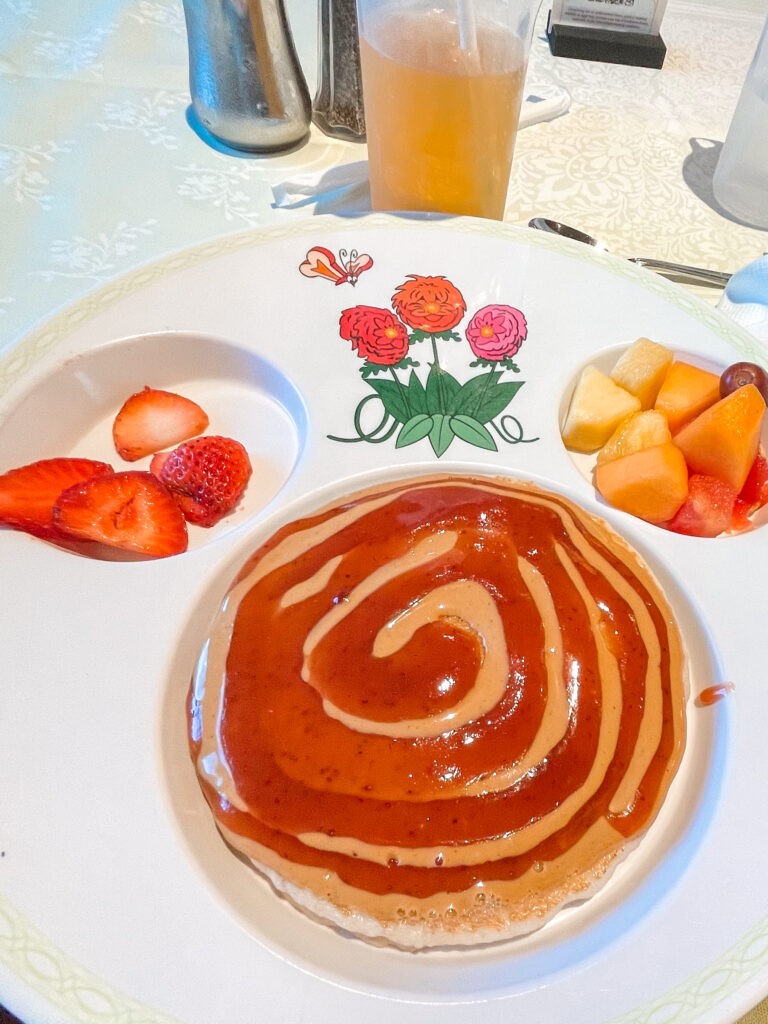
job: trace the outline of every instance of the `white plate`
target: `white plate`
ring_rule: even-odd
[[[568,1021],[572,1024],[732,1021],[768,992],[768,874],[763,866],[768,830],[764,810],[767,636],[763,603],[768,547],[762,528],[733,538],[702,540],[669,534],[603,506],[560,442],[557,419],[567,390],[582,364],[643,334],[715,366],[760,355],[753,342],[719,313],[642,269],[559,239],[479,221],[377,217],[322,219],[224,239],[141,269],[76,304],[27,338],[0,366],[0,471],[33,459],[73,453],[116,461],[108,431],[121,399],[145,384],[177,388],[209,409],[212,432],[237,435],[254,455],[256,473],[240,510],[211,531],[195,530],[189,553],[159,562],[90,560],[13,531],[0,531],[0,615],[3,657],[0,816],[0,998],[30,1022],[242,1022],[322,1024],[345,1020],[478,1023]],[[340,496],[382,478],[439,470],[510,472],[563,492],[606,518],[641,551],[664,583],[681,619],[694,663],[686,756],[661,817],[600,893],[525,939],[480,949],[413,954],[371,947],[304,919],[223,847],[202,800],[185,749],[183,701],[201,638],[218,600],[244,557],[274,526],[328,496]],[[475,310],[502,303],[523,311],[529,332],[504,379],[525,381],[505,412],[508,433],[521,432],[529,443],[506,443],[494,430],[498,451],[484,450],[456,438],[438,461],[427,439],[395,449],[395,438],[342,444],[327,436],[355,438],[354,412],[373,388],[350,344],[339,337],[339,313],[357,304],[384,307],[407,274],[447,276],[469,307],[459,326],[462,342],[439,341],[440,361],[461,381],[476,373],[463,332]],[[353,286],[298,274],[309,248],[369,253],[374,261]],[[693,700],[703,685],[720,679],[736,682],[729,698],[706,709]],[[360,432],[371,432],[381,411],[373,398],[359,413]],[[427,341],[410,350],[424,374],[432,355]]]

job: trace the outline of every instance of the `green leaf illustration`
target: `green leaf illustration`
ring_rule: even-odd
[[[367,380],[369,377],[384,373],[388,370],[387,366],[380,364],[372,363],[366,360],[359,369],[363,379]]]
[[[483,395],[490,393],[497,385],[502,375],[501,371],[492,371],[471,378],[463,384],[457,404],[457,412],[474,417],[481,403]]]
[[[420,329],[413,329],[409,336],[409,346],[423,341],[426,339],[431,339],[432,335],[430,333]]]
[[[450,374],[441,368],[437,363],[433,363],[427,379],[426,390],[427,411],[434,414],[449,415],[457,411],[456,403],[463,386]]]
[[[437,412],[432,418],[433,424],[429,434],[429,439],[433,449],[437,457],[441,457],[450,445],[454,436],[454,432],[451,426],[449,417]]]
[[[408,386],[408,400],[412,410],[416,413],[427,413],[427,401],[425,389],[415,371],[411,371]]]
[[[510,403],[524,383],[520,381],[500,382],[483,399],[479,407],[474,414],[475,418],[482,423],[488,423],[503,411]]]
[[[460,414],[450,417],[450,425],[455,435],[472,445],[489,450],[497,450],[497,446],[492,436],[486,427],[479,421],[469,416]]]
[[[489,422],[502,412],[510,403],[524,382],[519,381],[501,382],[501,372],[492,372],[479,375],[468,380],[463,386],[455,408],[457,413],[469,416],[483,423]]]
[[[430,433],[433,425],[433,417],[425,414],[417,414],[405,423],[401,429],[396,441],[396,448],[401,448],[415,443],[421,440]]]
[[[425,340],[451,340],[459,342],[462,340],[460,335],[456,331],[450,330],[439,332],[431,332],[418,328],[412,330],[409,336],[409,344],[413,344],[421,342]]]
[[[418,367],[420,363],[412,359],[409,355],[405,355],[401,360],[393,365],[392,369],[396,370],[399,369],[405,369],[408,367]]]
[[[412,414],[408,403],[407,392],[405,388],[394,381],[388,380],[373,380],[369,379],[368,383],[378,394],[387,412],[396,420],[403,423],[410,419]]]

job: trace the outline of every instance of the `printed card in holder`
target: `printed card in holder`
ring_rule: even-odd
[[[550,49],[555,56],[560,56],[661,69],[666,53],[666,47],[660,35],[660,26],[668,0],[553,0],[547,28]]]

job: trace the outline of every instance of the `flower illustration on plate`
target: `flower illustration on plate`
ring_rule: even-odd
[[[527,335],[527,326],[525,318],[519,310],[507,305],[493,304],[481,308],[471,319],[465,332],[470,347],[477,358],[470,366],[483,365],[488,366],[502,362],[507,368],[517,370],[516,366],[510,360],[517,353]]]
[[[360,305],[343,311],[340,320],[340,334],[343,339],[351,341],[353,350],[369,363],[381,366],[390,366],[400,363],[408,353],[409,339],[406,327],[387,309]]]
[[[468,309],[463,293],[444,276],[408,275],[391,297],[391,309],[361,304],[342,310],[338,332],[362,361],[360,372],[371,391],[360,399],[353,415],[355,437],[328,436],[332,441],[382,443],[396,435],[395,446],[400,449],[426,439],[439,459],[457,437],[475,447],[497,451],[499,440],[513,444],[539,440],[525,436],[521,423],[506,410],[524,382],[503,379],[505,371],[520,372],[513,359],[528,336],[527,322],[521,311],[509,305],[493,304],[481,307],[470,318],[462,336],[457,331]],[[465,338],[475,359],[468,366],[481,366],[485,371],[462,381],[446,370],[440,360],[440,345],[449,341],[463,343]],[[411,355],[417,345],[427,342],[426,372]],[[369,405],[380,418],[370,429],[362,424],[370,418]]]
[[[442,276],[428,277],[417,275],[408,275],[406,281],[397,288],[392,298],[392,305],[401,320],[410,327],[424,335],[436,334],[442,336],[453,329],[461,320],[466,310],[466,304],[462,295],[452,283]]]

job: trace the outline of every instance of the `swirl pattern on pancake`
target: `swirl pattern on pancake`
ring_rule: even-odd
[[[277,531],[248,561],[229,590],[203,649],[189,699],[190,744],[199,780],[222,835],[302,910],[359,935],[410,947],[481,942],[510,937],[537,928],[562,906],[589,895],[654,820],[680,763],[685,741],[683,652],[679,630],[659,585],[634,551],[602,522],[560,495],[504,478],[430,476],[369,489]]]

